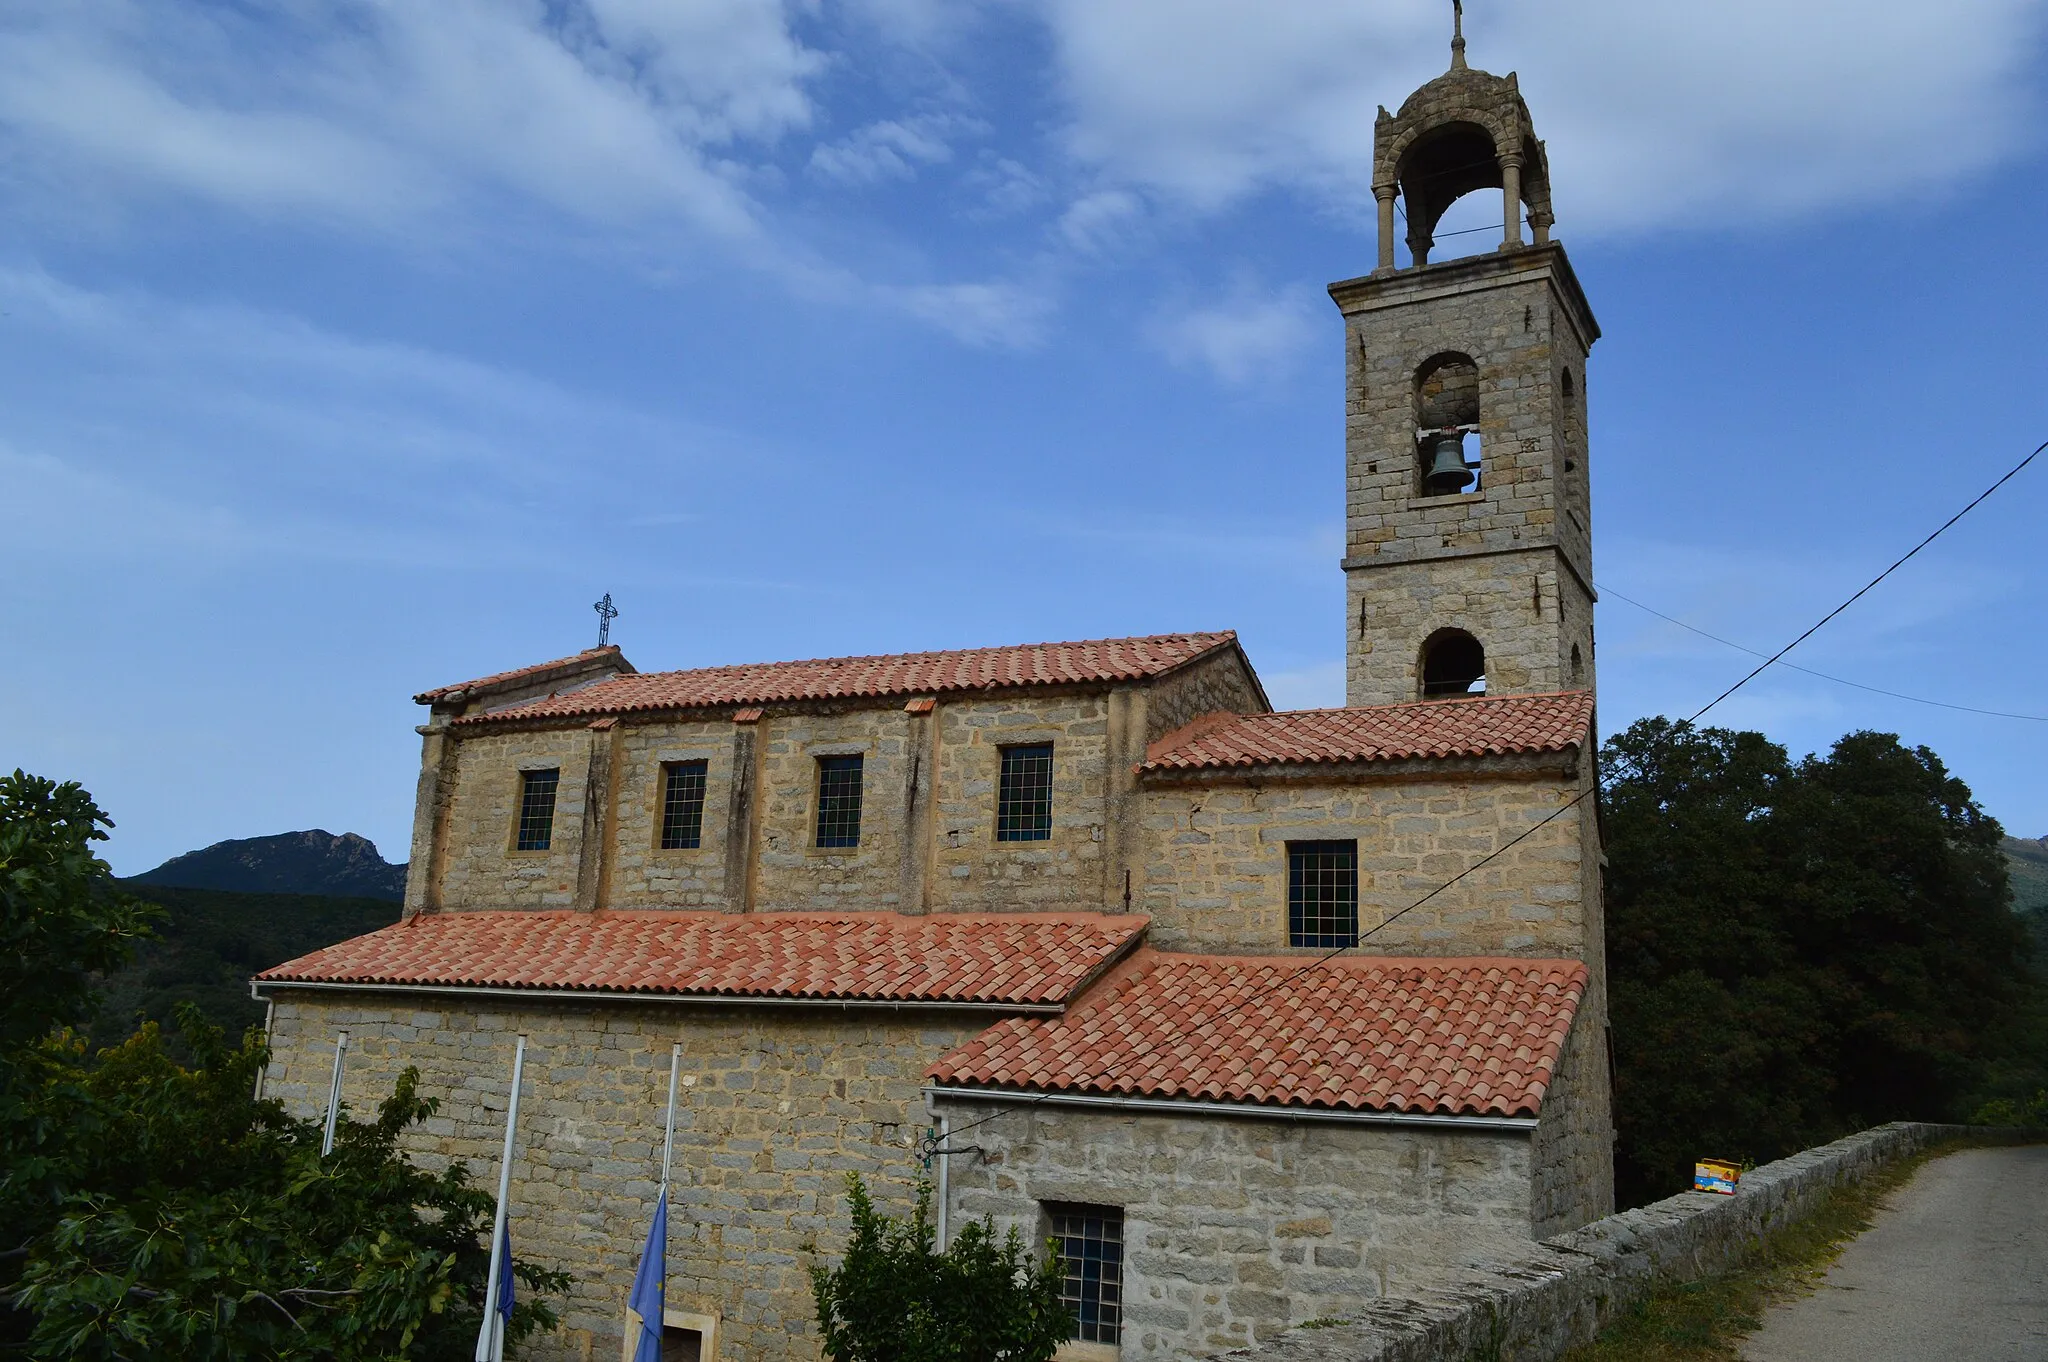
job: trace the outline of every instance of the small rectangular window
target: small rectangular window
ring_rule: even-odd
[[[996,834],[996,841],[1037,841],[1050,839],[1052,824],[1052,744],[1002,747],[1001,757]]]
[[[550,849],[552,826],[559,775],[558,769],[525,771],[521,773],[521,794],[515,848],[520,851],[545,851]]]
[[[860,834],[863,767],[863,756],[857,755],[819,757],[816,845],[821,848],[849,848],[858,846]]]
[[[1117,1345],[1120,1339],[1123,1250],[1123,1213],[1120,1208],[1089,1206],[1049,1206],[1053,1240],[1061,1258],[1063,1277],[1060,1298],[1074,1315],[1076,1330],[1073,1337],[1081,1341]]]
[[[1305,841],[1287,843],[1289,866],[1289,934],[1291,946],[1325,948],[1358,945],[1358,896],[1357,845],[1355,841]]]
[[[665,850],[700,848],[706,783],[707,762],[703,760],[673,762],[663,764],[664,788],[660,837],[660,847]]]

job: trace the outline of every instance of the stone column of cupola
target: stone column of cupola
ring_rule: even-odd
[[[1519,152],[1508,152],[1498,157],[1503,187],[1503,238],[1501,250],[1517,249],[1522,245],[1521,226],[1521,181],[1523,158]]]
[[[1395,224],[1395,202],[1398,191],[1398,184],[1374,185],[1378,211],[1378,271],[1391,271],[1396,268],[1394,228]]]

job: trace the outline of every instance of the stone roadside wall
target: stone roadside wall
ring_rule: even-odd
[[[1584,1342],[1661,1283],[1695,1279],[1734,1265],[1753,1247],[1759,1235],[1808,1215],[1828,1192],[1969,1127],[1894,1122],[1747,1172],[1735,1197],[1690,1192],[1616,1215],[1490,1261],[1472,1260],[1466,1283],[1414,1299],[1374,1301],[1351,1315],[1351,1322],[1322,1329],[1292,1331],[1269,1346],[1227,1354],[1262,1362],[1545,1362]]]

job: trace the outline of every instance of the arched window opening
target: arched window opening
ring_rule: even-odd
[[[1424,643],[1421,662],[1422,698],[1427,699],[1486,694],[1484,650],[1477,639],[1461,629],[1442,629],[1432,634]]]
[[[1570,674],[1571,684],[1575,687],[1582,686],[1584,678],[1584,672],[1582,655],[1580,647],[1577,643],[1573,643],[1570,650]]]
[[[1480,404],[1478,368],[1471,356],[1447,351],[1428,359],[1417,372],[1415,391],[1418,490],[1424,495],[1445,495],[1480,490],[1483,473],[1483,455],[1480,445]]]

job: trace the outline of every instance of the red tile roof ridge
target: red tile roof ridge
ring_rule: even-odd
[[[1032,1007],[1063,1006],[1142,939],[1147,918],[1084,913],[910,915],[883,911],[732,914],[706,910],[614,910],[600,915],[554,909],[423,914],[262,971],[258,982],[397,987],[468,987],[678,996],[893,1002],[912,1001]]]
[[[535,663],[473,679],[433,688],[415,695],[414,703],[426,705],[459,692],[469,692],[517,680],[529,676],[591,660],[606,654],[614,655],[623,665],[627,674],[633,674],[634,670],[625,660],[618,644],[582,650],[578,653],[547,661]]]
[[[1351,706],[1248,714],[1209,723],[1198,732],[1179,732],[1149,745],[1138,773],[1207,768],[1439,759],[1563,751],[1583,741],[1592,721],[1594,697],[1588,690],[1405,701],[1377,706]]]
[[[732,664],[656,672],[633,671],[560,696],[552,696],[457,720],[466,724],[611,712],[721,708],[805,700],[939,694],[1018,687],[1157,679],[1239,642],[1234,630],[1046,642],[893,654],[862,655]]]

